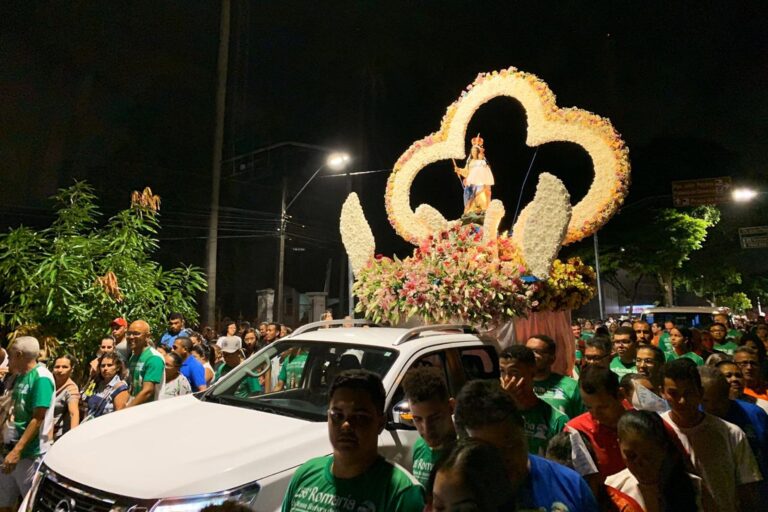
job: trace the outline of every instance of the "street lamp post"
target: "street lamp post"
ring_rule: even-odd
[[[281,211],[279,228],[280,236],[278,258],[278,266],[277,291],[275,299],[275,315],[277,323],[282,323],[283,319],[284,285],[284,275],[285,253],[286,231],[288,216],[287,211],[294,203],[307,187],[321,171],[327,167],[332,170],[336,171],[340,171],[346,168],[350,160],[350,156],[347,153],[336,152],[329,154],[325,162],[319,167],[315,171],[299,190],[291,200],[286,205],[287,193],[287,179],[283,176]]]

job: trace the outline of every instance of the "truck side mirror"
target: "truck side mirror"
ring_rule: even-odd
[[[408,399],[403,399],[392,407],[392,421],[390,425],[390,429],[396,429],[411,430],[415,429]]]

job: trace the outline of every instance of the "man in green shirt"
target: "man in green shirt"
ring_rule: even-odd
[[[12,397],[12,408],[13,418],[3,426],[3,441],[6,454],[4,458],[0,475],[0,512],[10,512],[18,499],[28,492],[40,460],[50,446],[53,423],[53,397],[55,386],[53,376],[45,366],[36,362],[40,349],[38,340],[30,336],[21,336],[16,339],[8,350],[10,372],[16,376],[13,386]]]
[[[738,344],[742,335],[740,331],[731,327],[732,324],[729,321],[729,315],[725,313],[718,313],[712,316],[715,323],[719,323],[726,327],[727,331],[726,340],[731,341]]]
[[[569,418],[564,414],[542,399],[534,391],[534,378],[536,371],[536,362],[534,354],[530,348],[519,345],[513,345],[500,353],[501,386],[511,397],[515,403],[524,421],[524,427],[528,443],[529,453],[544,456],[547,444],[552,437],[563,430]]]
[[[416,479],[402,468],[387,461],[378,454],[378,437],[387,422],[384,411],[385,393],[380,377],[374,373],[363,370],[348,370],[338,373],[329,390],[328,430],[333,451],[332,455],[312,459],[305,463],[294,473],[283,500],[282,512],[336,512],[341,510],[388,512],[421,512],[424,507],[423,489]]]
[[[532,383],[535,394],[556,409],[570,418],[580,415],[584,410],[577,383],[574,379],[552,372],[551,368],[556,359],[556,343],[551,337],[541,334],[530,336],[525,345],[532,350],[535,356],[535,376]]]
[[[217,342],[222,352],[223,362],[219,364],[215,370],[213,383],[217,382],[223,377],[242,363],[244,356],[242,349],[242,341],[240,337],[236,336],[225,336],[220,338]],[[247,398],[253,395],[261,393],[263,389],[257,376],[250,375],[246,375],[238,385],[234,392],[234,396],[241,398]]]
[[[136,320],[130,324],[126,337],[132,353],[128,363],[131,387],[130,392],[132,397],[127,406],[130,407],[157,400],[164,384],[165,368],[164,358],[153,347],[149,346],[150,330],[148,323],[142,320]]]
[[[733,357],[734,351],[740,346],[727,336],[728,332],[726,325],[719,323],[714,323],[708,328],[714,342],[713,346],[714,350],[724,353]]]
[[[636,361],[637,345],[637,337],[635,332],[630,326],[619,326],[616,330],[613,336],[613,340],[614,350],[617,355],[613,358],[610,364],[610,370],[617,374],[620,380],[625,375],[632,373],[637,373]]]
[[[456,442],[456,433],[452,418],[454,407],[454,399],[450,397],[443,370],[435,367],[417,367],[408,371],[403,381],[403,388],[409,403],[414,425],[420,435],[413,448],[413,458],[412,473],[425,489],[428,497],[432,492],[429,484],[430,474],[435,464],[442,456],[450,451]]]
[[[307,358],[307,353],[300,348],[293,348],[282,362],[281,368],[278,377],[278,382],[274,391],[280,391],[286,389],[294,389],[300,386],[304,368]]]

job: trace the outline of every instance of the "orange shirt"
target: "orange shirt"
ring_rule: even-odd
[[[768,400],[768,389],[764,384],[759,388],[754,389],[744,386],[744,394],[754,397],[759,399]]]

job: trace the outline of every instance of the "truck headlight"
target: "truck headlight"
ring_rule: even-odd
[[[161,499],[155,506],[151,508],[151,512],[196,512],[209,505],[220,505],[227,501],[234,501],[242,505],[252,507],[255,503],[260,487],[256,481],[243,486],[229,490],[194,496]]]

